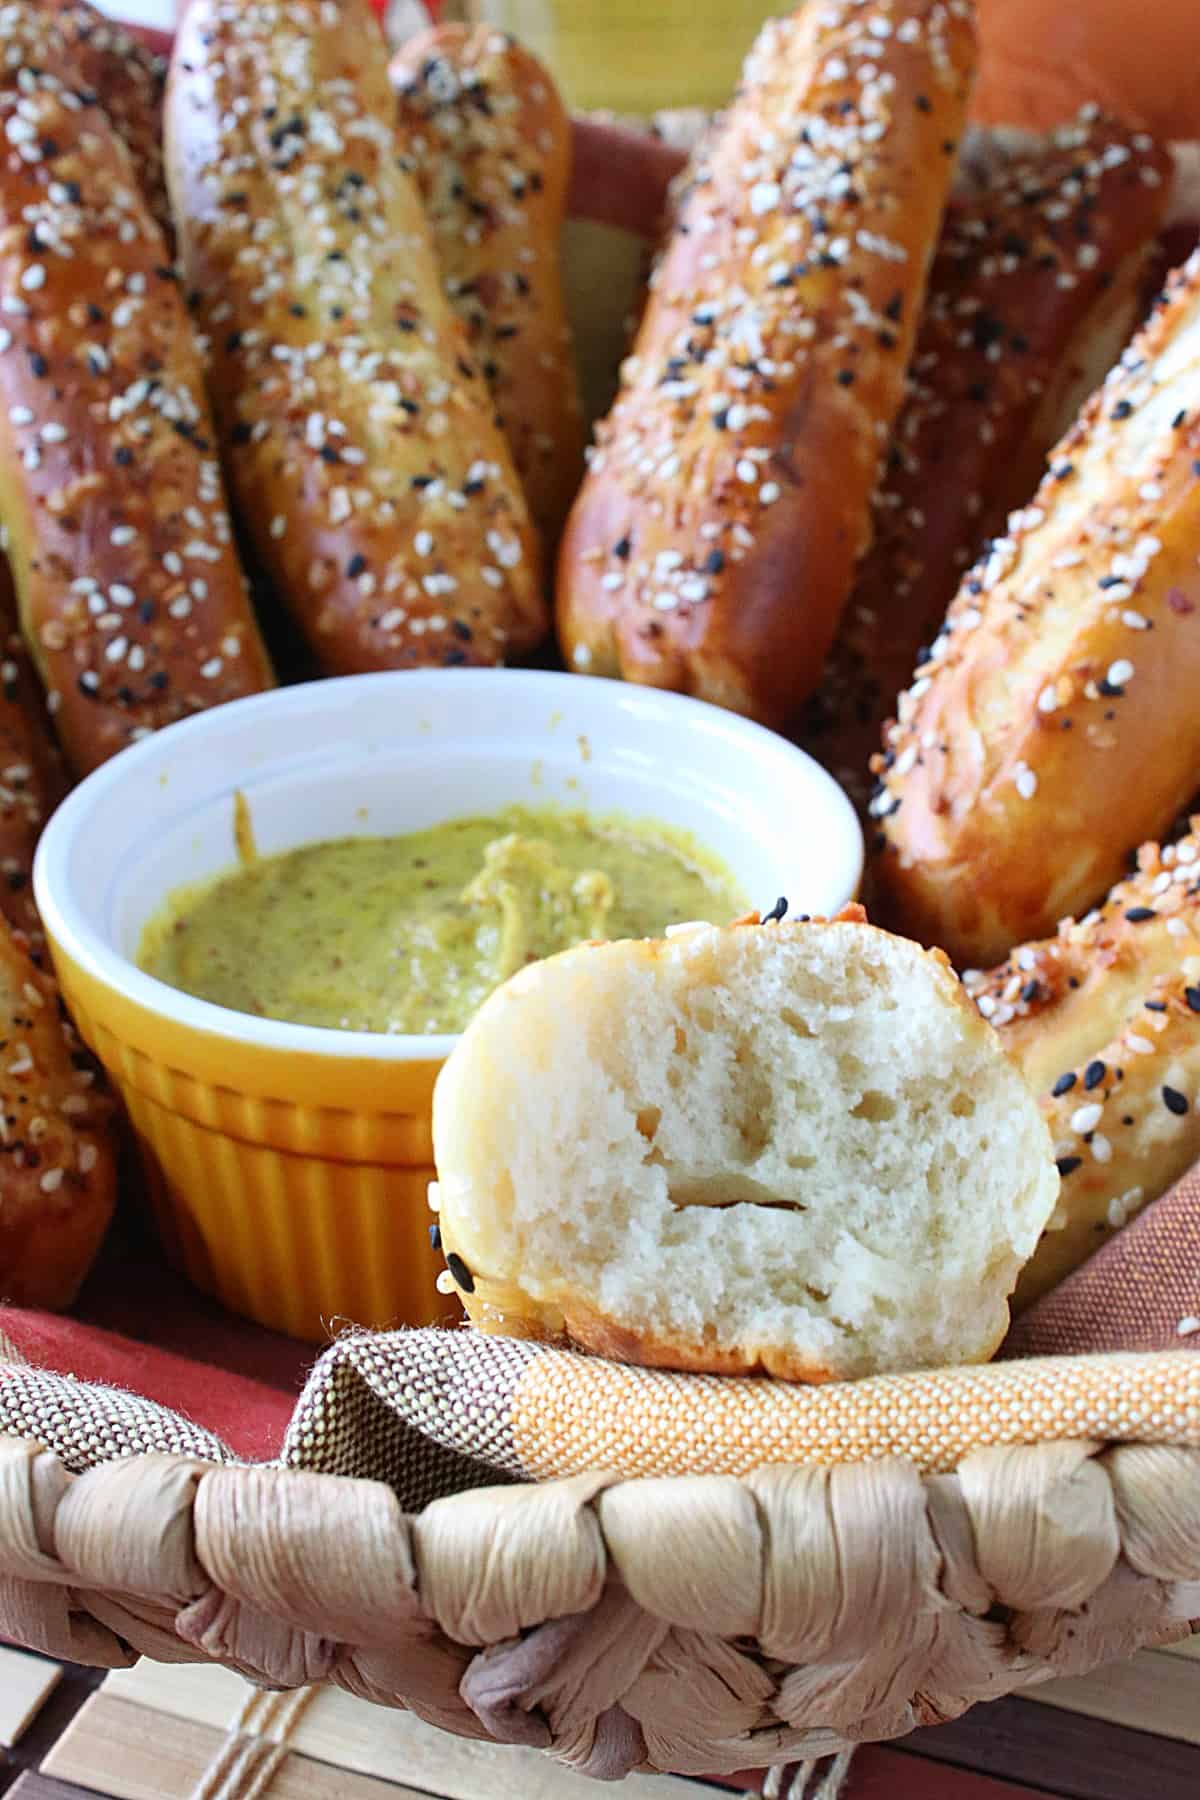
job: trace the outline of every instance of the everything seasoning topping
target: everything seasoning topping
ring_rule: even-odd
[[[917,647],[938,637],[947,605],[982,541],[1005,522],[996,507],[996,472],[1018,451],[1044,388],[1056,376],[1064,344],[1140,237],[1150,232],[1158,204],[1140,184],[1140,173],[1166,163],[1148,138],[1136,150],[1125,129],[1090,107],[1034,150],[980,177],[980,188],[956,196],[944,216],[904,401],[874,502],[873,541],[841,620],[819,692],[808,705],[800,740],[828,765],[864,813],[868,810],[871,765],[888,710],[916,667],[941,657]],[[982,578],[970,578],[958,630],[967,631],[981,620]],[[1051,473],[1060,484],[1076,473],[1072,460],[1056,458]],[[1033,799],[1037,784],[1022,774],[1015,785],[1020,798]],[[1058,708],[1057,696],[1048,689],[1039,703],[1046,713]],[[884,818],[892,802],[881,798],[876,816]],[[890,627],[884,642],[878,622],[886,613]]]
[[[397,155],[393,103],[382,55],[346,74],[341,44],[360,25],[330,0],[268,0],[250,9],[232,0],[199,0],[187,16],[185,74],[175,100],[183,130],[195,115],[211,125],[212,161],[189,168],[186,197],[193,242],[189,272],[216,366],[237,390],[233,479],[249,519],[260,522],[262,552],[322,660],[343,669],[496,661],[535,644],[544,628],[535,548],[523,499],[481,378],[462,354],[461,332],[442,299],[440,278],[407,155]],[[361,8],[364,41],[375,33]]]
[[[1088,1230],[1117,1231],[1155,1194],[1190,1167],[1198,1149],[1190,1091],[1200,1070],[1200,818],[1195,818],[1189,834],[1165,845],[1146,844],[1138,853],[1136,872],[1114,888],[1104,903],[1080,920],[1065,919],[1053,938],[1021,946],[996,970],[966,972],[963,984],[982,1014],[1008,1035],[1008,1047],[1036,1085],[1046,1081],[1042,1107],[1052,1133],[1059,1172],[1064,1179],[1086,1166],[1090,1180],[1076,1204],[1092,1209],[1078,1215]],[[1039,1060],[1047,1034],[1072,1039],[1094,1012],[1115,1035],[1105,1049],[1082,1067],[1050,1077]],[[1148,1158],[1159,1163],[1160,1177],[1152,1189],[1126,1185]],[[1031,1005],[1023,999],[1029,970],[1036,970],[1039,994]]]
[[[1013,749],[1014,734],[1036,749],[1048,733],[1076,732],[1077,753],[1119,752],[1129,700],[1140,692],[1139,668],[1158,645],[1152,635],[1179,614],[1155,567],[1163,547],[1163,524],[1190,489],[1190,465],[1196,453],[1190,409],[1181,403],[1190,376],[1168,347],[1188,326],[1200,292],[1200,257],[1195,257],[1172,281],[1151,322],[1124,354],[1050,460],[1049,471],[1032,504],[1010,517],[1003,535],[992,540],[966,576],[927,658],[901,699],[884,741],[894,760],[876,764],[883,788],[876,807],[885,846],[904,836],[906,815],[896,829],[887,824],[910,776],[901,755],[915,743],[923,791],[945,792],[967,782],[988,784]],[[1080,247],[1071,224],[1088,188],[1112,195],[1111,254],[1133,247],[1115,213],[1140,191],[1152,197],[1162,177],[1163,156],[1142,133],[1127,142],[1092,114],[1079,122],[1080,147],[1076,171],[1061,184],[1061,216],[1050,221],[1061,276]],[[973,667],[972,635],[981,629],[1005,651],[971,687],[972,701],[926,746],[933,719],[946,717],[946,697]],[[1076,622],[1058,671],[1048,679],[1043,668],[1048,618],[1060,619],[1068,609]],[[1014,730],[983,733],[985,768],[980,772],[975,734],[976,714],[989,716],[1003,687],[1017,722]],[[1069,509],[1057,491],[1065,478],[1086,488],[1090,504]],[[1034,717],[1026,727],[1015,690],[1028,671]],[[1090,282],[1104,265],[1087,259],[1083,267]],[[1087,215],[1100,226],[1106,213],[1099,205]]]
[[[135,184],[132,163],[93,96],[79,90],[58,57],[51,16],[11,5],[0,8],[0,173],[6,209],[33,221],[31,239],[7,238],[0,259],[0,301],[6,320],[1,356],[22,361],[25,399],[5,414],[10,451],[24,474],[23,506],[37,513],[24,608],[33,626],[51,707],[73,760],[83,767],[175,717],[261,686],[266,674],[234,553],[193,340],[174,285],[157,277],[167,259],[162,236]],[[174,605],[187,598],[189,623],[156,623],[155,601]],[[219,649],[226,675],[210,688],[199,673]],[[106,295],[104,312],[87,296]]]
[[[777,442],[782,397],[813,378],[845,392],[847,431],[858,432],[873,396],[902,345],[895,326],[904,302],[896,278],[910,253],[892,234],[899,186],[897,142],[908,144],[923,110],[910,99],[914,79],[943,101],[958,81],[952,45],[965,14],[955,0],[920,17],[896,0],[854,6],[842,1],[823,8],[815,78],[807,77],[803,108],[795,106],[797,60],[790,39],[810,29],[804,18],[769,21],[747,60],[739,99],[723,128],[701,144],[676,188],[673,239],[650,281],[663,326],[652,350],[638,350],[624,360],[616,407],[598,429],[589,466],[610,472],[633,502],[662,524],[673,561],[664,564],[659,549],[615,560],[609,546],[597,579],[642,618],[634,629],[646,637],[674,619],[679,631],[720,593],[724,575],[747,558],[773,522],[772,510],[803,490],[806,477],[796,445]]]
[[[582,469],[583,422],[569,332],[562,308],[557,249],[564,203],[570,125],[546,70],[510,38],[485,26],[472,30],[450,27],[437,34],[433,49],[392,64],[402,138],[435,239],[447,299],[465,327],[472,355],[483,370],[536,519],[552,537],[557,535]]]

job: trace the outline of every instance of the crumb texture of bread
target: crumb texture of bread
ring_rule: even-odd
[[[1007,1298],[1055,1203],[1058,1187],[1048,1133],[1030,1093],[940,956],[859,922],[821,924],[690,929],[658,941],[584,947],[523,971],[485,1005],[450,1057],[435,1090],[434,1131],[442,1238],[472,1316],[487,1329],[562,1339],[632,1363],[815,1381],[986,1359],[1008,1327]]]

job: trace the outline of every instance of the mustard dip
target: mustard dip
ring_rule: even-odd
[[[747,909],[727,871],[685,835],[653,822],[594,818],[558,809],[513,806],[493,816],[454,820],[407,836],[351,838],[309,845],[281,855],[256,858],[208,883],[177,891],[145,929],[137,960],[142,970],[185,992],[233,1010],[309,1026],[398,1034],[451,1033],[461,1031],[490,992],[524,965],[587,940],[660,935],[666,925],[683,920],[728,921]]]

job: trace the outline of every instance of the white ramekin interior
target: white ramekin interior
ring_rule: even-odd
[[[225,705],[166,730],[125,751],[82,783],[59,808],[43,835],[35,868],[35,895],[51,935],[79,965],[141,1004],[195,1028],[245,1043],[338,1056],[423,1059],[448,1055],[453,1037],[394,1037],[302,1027],[244,1015],[189,997],[142,973],[133,961],[144,925],[174,888],[214,876],[235,863],[234,796],[243,794],[258,850],[268,854],[325,838],[400,833],[513,804],[554,804],[657,820],[688,831],[728,866],[751,903],[765,909],[785,894],[794,912],[831,913],[854,894],[861,874],[863,841],[852,807],[836,784],[811,758],[779,737],[730,714],[684,697],[583,676],[521,671],[435,670],[326,679]]]

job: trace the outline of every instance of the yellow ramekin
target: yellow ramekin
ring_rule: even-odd
[[[459,1310],[434,1287],[443,1261],[430,1242],[427,1185],[433,1177],[430,1114],[434,1082],[455,1038],[345,1033],[279,1023],[198,1001],[144,974],[133,961],[144,924],[173,889],[219,873],[237,861],[235,816],[239,795],[261,854],[326,838],[399,833],[522,801],[655,819],[690,832],[730,867],[745,891],[764,907],[786,893],[796,911],[832,912],[857,891],[863,842],[851,807],[832,780],[798,749],[742,719],[681,697],[570,674],[455,669],[360,676],[291,687],[204,713],[129,748],[82,783],[53,816],[40,844],[33,882],[68,1007],[123,1098],[142,1150],[149,1195],[169,1257],[234,1312],[317,1343],[347,1322],[374,1328],[454,1320]]]

